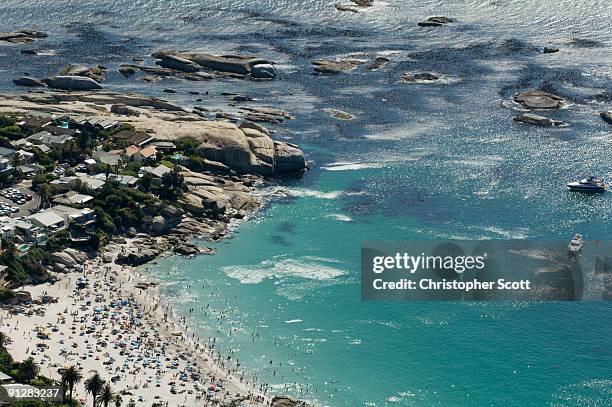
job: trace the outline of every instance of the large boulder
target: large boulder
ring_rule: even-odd
[[[311,407],[313,406],[303,401],[293,399],[289,397],[283,396],[275,396],[272,400],[271,407]]]
[[[258,64],[252,66],[251,71],[251,77],[261,79],[273,79],[276,75],[276,69],[274,65],[270,64]]]
[[[88,77],[98,82],[102,82],[104,79],[104,74],[106,69],[100,66],[89,67],[82,65],[69,65],[63,68],[59,72],[59,76],[79,76]]]
[[[314,66],[315,73],[322,74],[335,74],[352,70],[358,66],[364,63],[363,61],[350,59],[336,60],[321,59],[312,61],[312,63]]]
[[[185,58],[175,55],[165,55],[161,57],[161,60],[156,62],[159,65],[165,68],[168,68],[184,72],[191,73],[199,71],[201,68],[199,65]]]
[[[14,79],[13,80],[14,84],[18,86],[31,87],[45,87],[46,85],[44,82],[38,79],[30,77],[24,77],[26,76]]]
[[[6,32],[0,33],[0,41],[3,41],[13,43],[25,43],[34,41],[35,39],[44,38],[49,36],[45,33],[33,30],[21,30],[14,32]]]
[[[47,84],[50,88],[66,90],[98,90],[103,88],[99,83],[92,79],[88,77],[80,76],[56,76],[43,79],[43,82]]]
[[[520,92],[513,97],[516,102],[519,103],[528,109],[556,109],[563,106],[563,99],[557,95],[547,92],[535,90],[537,91]]]
[[[219,162],[240,173],[252,173],[268,177],[284,175],[291,173],[298,173],[307,168],[303,153],[298,148],[283,142],[275,142],[265,133],[249,125],[239,128],[229,123],[218,122],[220,126],[224,126],[227,130],[223,132],[207,132],[199,149],[206,159]]]
[[[514,121],[523,123],[528,124],[548,127],[551,126],[560,127],[564,127],[568,125],[561,121],[534,114],[527,113],[523,114],[517,116],[513,118]]]
[[[215,71],[236,74],[245,76],[252,74],[252,68],[257,65],[273,65],[273,62],[268,60],[250,56],[236,55],[220,55],[222,56],[200,53],[178,53],[170,51],[164,51],[153,54],[153,57],[163,60],[169,61],[168,56],[181,59],[177,61],[184,60],[189,61],[197,66],[210,69]],[[266,68],[262,68],[259,73],[263,75],[264,70],[271,72]],[[177,59],[173,59],[173,63],[176,63]]]
[[[56,252],[51,255],[53,262],[60,264],[64,266],[69,269],[73,268],[78,264],[80,264],[71,255],[65,252]]]
[[[140,116],[140,112],[124,104],[112,104],[109,112],[114,113],[119,115],[132,116]]]
[[[303,152],[299,149],[297,145],[276,141],[274,142],[275,152],[275,166],[274,170],[276,175],[295,174],[304,170],[307,166]]]
[[[610,124],[612,124],[612,111],[608,111],[606,112],[600,112],[600,117],[606,122]]]

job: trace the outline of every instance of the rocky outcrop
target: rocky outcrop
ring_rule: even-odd
[[[341,11],[358,12],[362,9],[370,7],[374,5],[374,0],[350,0],[353,4],[334,4],[335,8]]]
[[[390,61],[391,60],[385,57],[377,56],[379,57],[376,57],[373,63],[368,66],[369,71],[370,70],[376,70],[381,69],[387,65]]]
[[[25,76],[20,78],[12,79],[16,86],[33,87],[45,87],[46,85],[43,81],[35,78]]]
[[[350,59],[331,60],[327,59],[320,59],[312,61],[314,68],[315,73],[320,74],[336,74],[352,70],[358,66],[364,63],[363,61]]]
[[[251,56],[237,55],[215,55],[200,53],[179,53],[171,51],[164,51],[153,54],[153,57],[160,59],[159,64],[168,68],[178,70],[185,72],[195,72],[203,68],[218,72],[234,74],[241,76],[249,76],[253,78],[271,79],[276,76],[276,69],[273,62],[268,60]]]
[[[430,17],[426,20],[418,23],[418,26],[425,27],[437,27],[445,25],[454,22],[454,20],[448,17],[442,16],[433,16],[435,17]]]
[[[93,79],[83,76],[57,76],[43,79],[43,82],[47,84],[50,88],[66,90],[75,90],[79,91],[92,90],[97,90],[102,89],[101,85]]]
[[[47,34],[39,31],[31,30],[20,30],[20,31],[0,33],[0,41],[8,42],[13,43],[25,43],[34,41],[37,39],[44,38],[48,36]]]
[[[243,122],[240,127],[233,123],[217,120],[203,120],[198,114],[186,112],[181,108],[167,101],[147,96],[131,94],[118,94],[103,92],[53,92],[42,94],[32,93],[0,97],[0,111],[13,112],[43,111],[77,116],[96,117],[128,122],[136,128],[145,129],[153,138],[170,141],[185,137],[191,137],[199,142],[198,152],[201,157],[212,162],[219,163],[240,174],[254,174],[267,177],[272,177],[299,174],[308,167],[303,152],[295,146],[282,141],[274,141],[264,127],[250,121]],[[277,122],[293,117],[283,110],[263,107],[242,107],[241,111],[247,112],[246,116],[255,120],[273,120]],[[127,121],[124,116],[111,112],[111,106],[119,104],[129,106],[140,112],[140,116],[131,115]]]
[[[546,54],[550,54],[559,52],[559,48],[549,47],[544,47],[543,49],[543,53]]]
[[[52,260],[55,264],[55,270],[57,271],[64,272],[68,270],[73,269],[78,265],[83,264],[88,260],[88,256],[83,252],[71,248],[67,248],[60,252],[56,252],[51,255]]]
[[[203,142],[200,146],[201,154],[207,159],[219,162],[240,173],[252,173],[270,177],[278,176],[293,173],[299,173],[307,168],[303,152],[296,147],[283,142],[273,141],[268,134],[252,127],[239,128],[232,124],[227,123],[222,125],[227,129],[226,135],[231,136],[219,137],[218,133],[210,132],[203,137]]]
[[[272,398],[271,407],[313,407],[312,405],[307,403],[303,401],[293,399],[289,397],[283,396],[276,396]]]
[[[155,63],[163,67],[189,73],[198,72],[201,68],[201,66],[185,58],[175,55],[163,55],[160,60]]]
[[[413,83],[432,82],[438,80],[440,77],[432,73],[422,72],[424,73],[405,73],[402,75],[401,82],[406,83]]]
[[[59,75],[62,76],[77,76],[88,77],[92,79],[97,82],[101,82],[104,81],[105,77],[106,68],[102,67],[103,66],[88,67],[81,65],[70,65],[60,70]]]
[[[612,124],[612,111],[603,111],[605,112],[600,112],[600,117],[606,122],[610,124]]]
[[[342,120],[351,120],[355,119],[355,116],[347,112],[336,109],[328,108],[329,109],[324,109],[333,117]]]
[[[142,248],[141,250],[133,252],[127,253],[120,253],[116,259],[116,263],[119,264],[133,266],[138,266],[149,262],[153,260],[159,256],[161,252],[155,249],[148,249]]]
[[[516,102],[528,109],[536,110],[545,109],[556,109],[562,107],[564,103],[563,98],[551,93],[537,90],[533,91],[523,92],[516,94],[513,98]]]
[[[561,121],[534,114],[526,113],[528,114],[522,114],[517,116],[513,118],[514,121],[523,123],[528,124],[549,127],[549,126],[560,127],[564,127],[568,125]]]
[[[113,104],[110,108],[110,112],[113,113],[120,115],[131,116],[140,116],[140,112],[139,111],[128,106],[124,104]]]

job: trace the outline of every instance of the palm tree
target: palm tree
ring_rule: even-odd
[[[7,345],[10,344],[11,340],[9,336],[5,333],[4,332],[0,332],[0,352],[4,352],[7,351]]]
[[[60,385],[62,397],[62,403],[65,403],[66,401],[66,391],[68,386],[65,375],[62,375],[61,378],[59,385]]]
[[[16,179],[19,171],[19,167],[23,164],[23,159],[20,153],[18,152],[13,155],[12,159],[13,173],[13,177]]]
[[[69,398],[72,402],[73,396],[73,392],[74,386],[82,380],[82,375],[75,366],[71,366],[67,369],[66,369],[62,375],[62,380],[65,381],[69,391]]]
[[[93,407],[96,407],[97,403],[97,396],[101,392],[105,382],[97,372],[95,372],[94,375],[85,381],[85,390],[93,396]]]
[[[106,383],[102,389],[101,393],[97,398],[98,403],[103,405],[104,407],[108,407],[109,403],[114,399],[115,395],[111,388],[110,384]]]
[[[18,370],[18,374],[22,381],[29,383],[32,379],[36,378],[38,374],[40,369],[32,357],[29,357],[20,364]]]
[[[51,193],[50,188],[48,184],[42,184],[41,183],[39,192],[40,198],[40,208],[45,208],[46,206],[50,201],[51,197]]]

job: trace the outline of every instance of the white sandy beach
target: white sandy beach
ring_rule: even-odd
[[[91,396],[86,393],[83,382],[96,371],[111,384],[114,391],[121,394],[124,406],[132,399],[139,405],[150,406],[154,403],[170,406],[209,406],[247,396],[235,405],[246,406],[268,405],[270,400],[245,382],[246,378],[230,374],[230,370],[222,368],[223,362],[212,350],[189,339],[190,333],[172,322],[172,311],[160,302],[152,289],[145,290],[134,287],[145,280],[134,269],[112,263],[103,264],[99,257],[83,266],[83,272],[59,275],[60,280],[54,284],[25,287],[34,300],[42,295],[60,298],[57,303],[28,306],[23,314],[11,315],[6,308],[1,311],[1,327],[13,340],[8,349],[15,359],[20,361],[31,355],[40,365],[42,374],[59,380],[58,368],[77,364],[84,378],[75,389],[76,398],[91,405]],[[87,277],[89,285],[85,288],[76,290],[76,282],[79,277]],[[106,248],[116,256],[122,246],[111,245]],[[43,339],[37,335],[41,327],[49,338]],[[33,312],[28,316],[28,310],[41,310],[45,312]]]

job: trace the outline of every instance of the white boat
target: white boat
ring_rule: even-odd
[[[582,192],[602,192],[606,191],[606,185],[602,179],[594,176],[590,176],[586,178],[579,181],[568,183],[567,186],[570,190]]]
[[[582,250],[584,242],[581,234],[576,234],[572,240],[570,242],[568,246],[568,251],[570,255],[575,255],[579,253]]]

